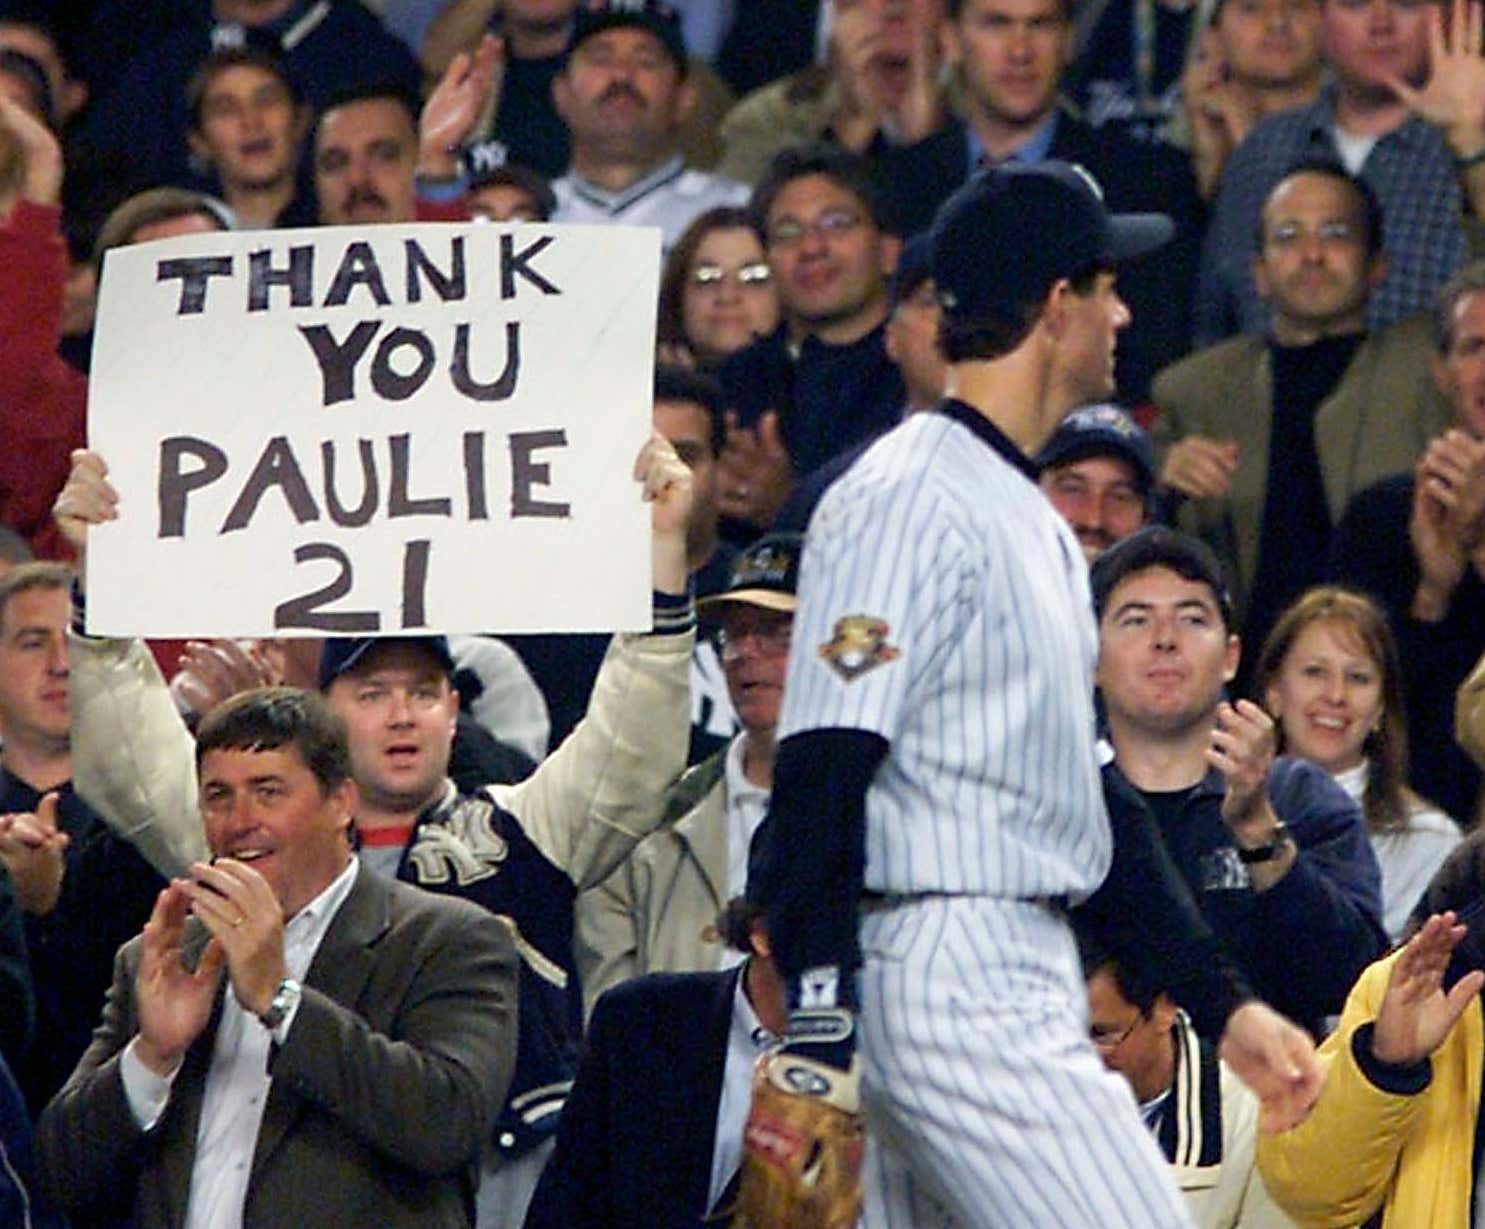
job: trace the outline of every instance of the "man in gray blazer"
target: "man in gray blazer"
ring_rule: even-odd
[[[100,1028],[68,1083],[42,1116],[37,1138],[44,1184],[77,1225],[128,1221],[138,1228],[220,1226],[455,1227],[473,1224],[476,1160],[512,1074],[515,1032],[515,949],[506,923],[478,907],[389,881],[360,869],[349,840],[356,800],[343,726],[318,696],[286,687],[245,692],[217,708],[200,727],[196,754],[209,863],[197,862],[162,891],[143,933],[121,950]]]

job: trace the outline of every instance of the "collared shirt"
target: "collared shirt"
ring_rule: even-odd
[[[751,1102],[751,1085],[754,1067],[759,1056],[778,1041],[777,1036],[762,1026],[744,990],[745,973],[738,976],[734,996],[733,1011],[716,1122],[707,1208],[714,1208],[741,1163],[743,1131]]]
[[[203,1096],[185,1223],[186,1229],[240,1229],[258,1133],[271,1083],[267,1068],[271,1043],[284,1043],[297,1015],[297,1006],[272,1033],[238,1003],[229,981],[226,991]],[[284,925],[284,955],[288,976],[302,981],[334,917],[354,885],[359,865],[353,857],[334,881]],[[154,1126],[167,1105],[174,1076],[160,1078],[137,1059],[132,1040],[121,1058],[121,1078],[135,1122],[147,1130]]]
[[[748,853],[752,839],[766,812],[771,790],[751,782],[744,773],[744,760],[748,735],[744,733],[735,737],[728,749],[725,763],[728,842],[728,858],[726,896],[728,900],[743,893],[746,886]]]
[[[552,222],[657,226],[662,230],[662,247],[668,249],[697,214],[719,205],[745,205],[750,190],[745,185],[715,174],[687,168],[679,153],[619,192],[610,192],[572,171],[552,183],[557,202]]]
[[[1052,144],[1055,138],[1060,113],[1060,109],[1054,108],[1042,124],[1029,139],[1009,154],[996,158],[987,153],[972,124],[965,124],[967,159],[967,175],[971,176],[988,163],[1019,163],[1034,165],[1046,159],[1050,154]]]
[[[1367,325],[1369,332],[1432,306],[1438,289],[1466,259],[1467,247],[1461,220],[1464,205],[1452,157],[1438,129],[1416,116],[1378,138],[1361,168],[1361,178],[1373,189],[1382,207],[1387,268],[1383,282],[1368,301]],[[1239,332],[1264,332],[1267,327],[1267,307],[1258,297],[1251,270],[1257,251],[1256,227],[1265,198],[1295,162],[1310,156],[1337,160],[1335,86],[1329,86],[1311,105],[1262,120],[1233,154],[1224,170],[1205,243],[1195,308],[1196,340],[1209,343]]]

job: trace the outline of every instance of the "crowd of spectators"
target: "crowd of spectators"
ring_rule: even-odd
[[[519,1227],[540,1181],[529,1224],[696,1224],[732,1199],[750,1054],[779,1030],[767,935],[745,911],[750,842],[767,809],[802,544],[823,491],[883,433],[947,394],[927,233],[940,204],[984,167],[1062,160],[1083,167],[1113,211],[1166,214],[1174,238],[1123,268],[1114,401],[1094,405],[1054,363],[1045,400],[1061,424],[1028,462],[1092,568],[1104,785],[1116,828],[1142,832],[1245,994],[1257,994],[1321,1040],[1329,1078],[1303,1127],[1260,1142],[1253,1098],[1218,1056],[1212,1020],[1138,959],[1150,928],[1080,922],[1094,1046],[1131,1087],[1201,1226],[1479,1224],[1480,977],[1485,961],[1485,856],[1480,855],[1485,724],[1485,18],[1469,0],[51,0],[0,0],[0,1222],[83,1225],[130,1208],[139,1225],[288,1224],[310,1205],[316,1175],[287,1176],[253,1139],[289,1135],[294,1166],[325,1145],[329,1175],[388,1165],[367,1190],[400,1208],[381,1222]],[[649,636],[471,635],[400,642],[105,642],[81,635],[79,563],[90,526],[117,516],[104,458],[84,450],[94,306],[112,248],[197,232],[417,221],[648,226],[661,233],[653,430],[642,479],[655,505],[655,629]],[[486,968],[460,966],[440,938],[477,911],[423,915],[397,891],[373,906],[504,1039],[476,1088],[456,1090],[367,1048],[364,1034],[455,1047],[402,998],[416,989],[376,963],[359,1027],[357,987],[316,980],[314,950],[340,933],[273,931],[293,1002],[264,1001],[253,956],[230,943],[186,949],[234,987],[213,1044],[161,1030],[170,984],[135,1003],[120,977],[180,948],[188,878],[212,856],[274,860],[212,822],[208,788],[236,789],[237,756],[302,758],[338,844],[311,909],[371,910],[357,875],[399,880],[509,919],[515,946],[482,929]],[[336,1108],[346,1089],[314,1075],[335,1038],[387,1088]],[[218,707],[263,686],[324,695],[306,709]],[[435,1086],[459,1119],[378,1123]],[[349,736],[333,771],[308,761],[338,720]],[[603,1144],[635,1151],[634,1167],[586,1167]],[[232,1047],[259,1015],[273,1050]],[[248,1052],[270,1062],[272,1093],[242,1070]],[[222,1098],[258,1095],[244,1128]],[[218,1184],[216,1169],[247,1158],[253,1175]],[[353,816],[331,805],[346,782],[359,792]],[[142,1170],[131,1148],[165,1139]],[[292,1125],[290,1097],[317,1108]]]

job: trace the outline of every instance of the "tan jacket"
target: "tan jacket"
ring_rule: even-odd
[[[574,949],[583,987],[585,1016],[590,1015],[598,996],[614,985],[645,973],[717,970],[724,949],[714,923],[725,902],[727,872],[726,747],[682,777],[668,798],[661,828],[647,837],[605,882],[579,896],[575,909]]]
[[[1271,363],[1265,337],[1245,335],[1211,346],[1163,370],[1153,382],[1153,398],[1161,410],[1153,431],[1160,463],[1171,445],[1189,435],[1236,439],[1240,457],[1227,497],[1186,501],[1178,517],[1179,527],[1205,540],[1222,562],[1241,619],[1252,592],[1261,533],[1273,412]],[[1337,524],[1354,493],[1389,474],[1409,471],[1429,440],[1450,422],[1449,406],[1432,382],[1430,319],[1421,316],[1400,322],[1363,341],[1333,393],[1320,404],[1315,417],[1315,443],[1332,521]]]
[[[660,821],[662,797],[683,769],[689,717],[689,675],[694,631],[675,634],[615,636],[596,679],[586,717],[529,778],[515,785],[487,787],[495,801],[516,816],[543,856],[568,874],[580,890],[602,881]],[[163,875],[179,875],[190,862],[207,857],[199,813],[193,739],[179,717],[160,673],[143,642],[72,636],[70,657],[74,783],[112,827],[134,843]]]

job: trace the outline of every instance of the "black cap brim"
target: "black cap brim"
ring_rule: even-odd
[[[1118,263],[1138,257],[1161,247],[1170,242],[1175,234],[1174,224],[1168,216],[1160,213],[1126,213],[1109,215],[1109,228],[1112,258]]]

